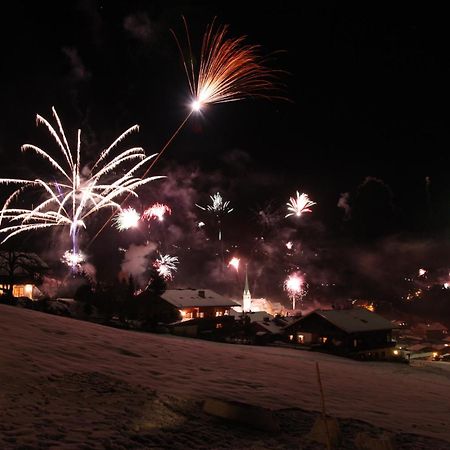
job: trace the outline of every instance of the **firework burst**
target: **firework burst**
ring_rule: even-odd
[[[216,218],[217,222],[218,230],[218,240],[222,242],[222,235],[221,220],[223,216],[232,212],[234,208],[229,208],[230,201],[224,201],[222,197],[218,191],[215,195],[210,196],[212,203],[211,205],[203,206],[196,204],[197,207],[203,210],[214,214]]]
[[[143,212],[143,217],[148,220],[154,219],[158,219],[159,221],[163,221],[164,217],[167,213],[169,216],[172,212],[171,208],[165,204],[155,203]]]
[[[130,207],[120,211],[113,220],[117,229],[120,231],[128,230],[128,229],[137,227],[140,219],[139,214],[134,208]]]
[[[285,281],[283,286],[288,295],[291,299],[292,303],[292,309],[295,310],[296,308],[296,301],[303,298],[306,293],[306,285],[303,277],[298,273],[294,273],[289,275]]]
[[[228,25],[215,25],[214,21],[207,26],[203,39],[200,57],[200,63],[198,68],[194,67],[190,40],[186,19],[183,17],[187,39],[187,52],[183,50],[175,33],[171,30],[177,43],[187,77],[192,98],[191,103],[191,111],[200,111],[205,105],[242,100],[248,97],[255,97],[274,98],[270,93],[275,88],[275,71],[267,67],[265,58],[260,55],[260,47],[256,45],[249,45],[244,43],[246,37],[228,38]]]
[[[61,259],[61,263],[62,262],[68,266],[73,268],[74,267],[81,267],[81,266],[85,261],[85,256],[82,252],[78,252],[76,253],[72,251],[74,250],[67,250],[63,255]]]
[[[233,211],[233,208],[229,208],[230,201],[223,201],[223,199],[219,192],[218,192],[210,197],[213,204],[204,207],[200,205],[196,204],[196,206],[203,210],[211,212],[217,215],[222,215],[227,214]]]
[[[178,257],[175,256],[173,257],[169,255],[161,255],[160,255],[153,265],[157,270],[159,275],[163,277],[166,280],[171,280],[173,277],[173,273],[176,272],[178,263]]]
[[[240,259],[236,257],[234,257],[229,261],[228,266],[229,267],[233,267],[238,273],[240,263]]]
[[[22,146],[22,151],[32,151],[44,159],[55,172],[50,181],[38,178],[33,180],[4,178],[0,179],[0,184],[6,185],[11,184],[18,187],[7,199],[0,213],[0,233],[6,236],[3,242],[16,235],[27,231],[58,226],[68,226],[74,245],[74,253],[78,253],[75,243],[78,230],[86,227],[86,218],[104,208],[121,209],[117,199],[124,194],[137,196],[135,189],[160,177],[137,178],[134,174],[156,155],[145,156],[144,150],[139,147],[130,148],[117,154],[117,145],[130,134],[139,130],[137,125],[131,127],[123,133],[107,148],[101,152],[97,160],[90,168],[81,166],[81,131],[78,129],[76,151],[71,149],[66,138],[61,122],[54,108],[51,108],[58,127],[58,131],[44,118],[37,114],[37,124],[44,124],[57,144],[58,152],[54,155],[34,145],[26,144]],[[27,208],[13,208],[13,204],[21,195],[30,190],[37,194],[42,201],[35,207]],[[117,169],[123,170],[120,175],[112,176]],[[1,226],[6,220],[7,226]]]
[[[311,212],[311,209],[308,209],[312,206],[317,204],[310,200],[307,194],[304,193],[300,194],[297,190],[296,194],[296,198],[291,197],[289,202],[287,204],[289,213],[285,216],[286,218],[293,215],[300,217],[304,213]]]

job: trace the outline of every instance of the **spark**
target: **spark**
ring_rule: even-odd
[[[228,266],[229,268],[229,266],[233,267],[237,273],[239,269],[240,259],[236,257],[234,257],[229,261]]]
[[[285,281],[283,286],[288,295],[292,301],[292,309],[295,310],[296,308],[296,300],[303,298],[306,293],[306,286],[303,277],[298,273],[294,273],[289,275]]]
[[[159,275],[163,277],[166,280],[170,280],[173,278],[173,274],[177,269],[178,259],[179,258],[175,256],[173,257],[169,255],[161,255],[160,255],[153,265],[157,270]]]
[[[166,213],[170,215],[172,211],[170,207],[164,204],[156,203],[155,203],[146,210],[144,212],[142,216],[148,220],[157,218],[159,221],[163,221],[164,216]]]
[[[312,206],[317,204],[310,200],[307,194],[303,193],[300,195],[298,191],[296,193],[297,198],[291,197],[289,202],[287,204],[289,213],[284,217],[288,217],[292,215],[297,215],[295,216],[300,217],[303,213],[307,212],[311,212],[311,209],[308,209]]]
[[[139,214],[134,208],[130,207],[120,211],[113,220],[118,230],[121,231],[127,230],[131,228],[136,228],[140,219]]]
[[[51,181],[39,178],[34,179],[21,179],[1,178],[0,184],[18,186],[6,200],[0,212],[0,227],[3,221],[8,221],[7,226],[1,227],[0,232],[6,235],[4,242],[14,236],[27,231],[43,229],[56,226],[65,226],[69,228],[74,245],[74,253],[76,253],[76,236],[79,228],[86,228],[86,219],[93,214],[105,208],[121,209],[117,199],[124,194],[137,196],[135,189],[161,177],[156,176],[138,179],[134,174],[157,155],[146,156],[142,147],[134,147],[117,153],[117,145],[130,134],[140,129],[136,124],[124,132],[107,148],[101,152],[96,162],[90,167],[81,165],[81,130],[78,129],[76,151],[70,148],[60,120],[54,108],[51,108],[59,130],[57,131],[43,116],[37,115],[37,124],[44,124],[56,142],[58,149],[57,154],[52,154],[34,145],[26,144],[22,146],[22,151],[32,151],[49,163],[55,173],[51,177]],[[30,208],[12,207],[13,203],[28,190],[44,196],[44,200],[36,206]],[[113,175],[113,171],[119,173],[119,169],[124,172],[119,175]]]
[[[290,241],[285,244],[288,250],[291,250],[293,247],[293,243],[294,242]]]
[[[420,277],[424,276],[427,272],[428,271],[422,268],[421,269],[420,267],[418,276]]]
[[[187,52],[183,50],[175,33],[171,30],[178,46],[187,78],[192,98],[191,103],[191,111],[199,112],[208,104],[222,103],[241,100],[250,97],[274,98],[270,93],[275,87],[275,71],[266,66],[266,59],[260,55],[260,46],[245,44],[245,37],[228,37],[228,25],[215,25],[214,20],[207,26],[203,39],[200,56],[200,62],[198,68],[194,67],[191,45],[187,23],[183,16],[187,40]]]

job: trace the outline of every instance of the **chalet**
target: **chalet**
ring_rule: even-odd
[[[5,294],[10,291],[14,297],[27,297],[30,299],[35,300],[43,295],[37,286],[39,283],[41,274],[49,270],[46,263],[42,261],[40,257],[34,253],[30,253],[10,251],[0,251],[0,295]]]
[[[223,296],[209,289],[192,289],[171,289],[167,290],[161,295],[161,299],[178,309],[183,320],[198,318],[211,318],[229,315],[231,307],[239,306],[238,303]]]
[[[263,320],[257,321],[252,321],[250,325],[252,330],[255,335],[255,344],[264,344],[272,342],[276,340],[282,340],[283,332],[283,327],[276,321],[267,317]]]
[[[227,336],[232,335],[235,327],[235,321],[233,316],[223,315],[223,316],[188,319],[172,323],[168,325],[169,328],[172,333],[179,336],[194,337],[221,341],[225,341]]]
[[[431,323],[419,323],[412,327],[412,332],[426,340],[433,341],[440,341],[446,338],[448,334],[448,330],[446,326],[442,324],[437,322]]]
[[[359,355],[374,358],[386,356],[386,349],[394,346],[391,336],[393,326],[390,321],[364,308],[328,310],[316,310],[297,320],[284,328],[290,342],[300,344],[342,355],[355,356]]]
[[[448,335],[448,328],[444,325],[440,323],[436,322],[433,323],[429,324],[428,324],[425,330],[425,334],[427,339],[429,340],[436,341],[440,341]]]

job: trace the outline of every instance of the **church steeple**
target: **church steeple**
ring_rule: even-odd
[[[248,279],[247,265],[246,263],[245,283],[243,294],[243,298],[242,307],[243,312],[247,312],[251,311],[251,292],[250,294]]]

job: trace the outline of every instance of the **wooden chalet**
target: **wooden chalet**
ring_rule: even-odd
[[[363,308],[331,310],[316,310],[299,319],[284,328],[290,342],[296,343],[332,353],[369,359],[386,359],[390,353],[389,349],[395,345],[392,339],[393,324],[388,320],[375,313]]]
[[[43,295],[37,286],[40,280],[40,274],[49,270],[48,266],[39,256],[34,253],[9,251],[0,251],[0,295],[7,293],[10,288],[13,297],[27,297],[33,301]]]
[[[209,289],[171,289],[167,290],[161,295],[161,299],[178,309],[183,320],[199,318],[211,318],[229,315],[231,307],[241,306],[238,303],[219,294]]]

